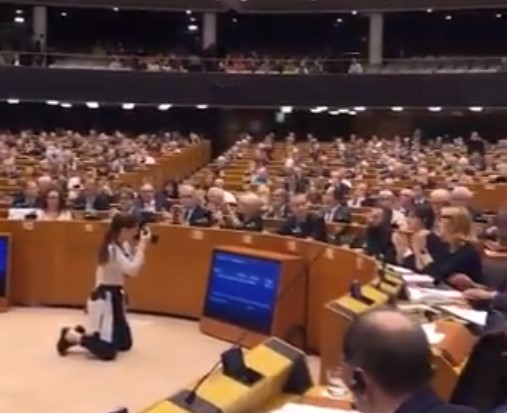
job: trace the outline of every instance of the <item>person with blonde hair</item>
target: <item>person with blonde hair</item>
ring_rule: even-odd
[[[412,240],[412,247],[418,268],[422,268],[422,272],[427,273],[434,277],[436,282],[444,281],[459,289],[465,289],[481,283],[483,276],[481,254],[475,243],[476,239],[474,234],[472,220],[467,209],[462,207],[444,207],[441,211],[439,223],[439,233],[442,239],[449,247],[447,254],[439,257],[432,256],[427,247],[425,237],[416,238]]]

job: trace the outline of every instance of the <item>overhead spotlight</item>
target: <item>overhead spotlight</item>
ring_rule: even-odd
[[[192,13],[192,11],[190,10],[186,10],[186,14],[189,15],[193,14]]]
[[[19,104],[20,102],[20,100],[18,99],[7,99],[7,103],[10,104]]]
[[[429,8],[425,11],[428,13],[432,13],[433,11],[433,9]]]
[[[196,22],[196,18],[194,17],[190,17],[190,21],[192,22]]]
[[[50,100],[46,101],[46,104],[51,106],[55,106],[59,105],[59,102],[55,100]]]
[[[24,17],[20,16],[16,16],[15,18],[14,16],[14,22],[19,24],[23,24],[25,21]]]
[[[208,105],[202,104],[201,105],[197,105],[196,108],[202,110],[204,110],[208,108]]]
[[[394,112],[401,112],[405,109],[403,107],[399,106],[394,106],[396,107],[391,107],[391,110]]]
[[[67,12],[61,12],[60,15],[62,17],[67,17]]]
[[[135,104],[133,103],[123,103],[122,105],[122,109],[127,110],[133,110],[135,108]]]
[[[331,110],[327,113],[329,113],[329,115],[333,115],[335,116],[340,114],[341,113],[340,110]]]
[[[119,8],[117,7],[113,7],[113,11],[115,12],[119,12]]]
[[[357,106],[352,109],[356,112],[362,112],[366,111],[366,107],[361,106]]]
[[[159,105],[158,106],[158,110],[163,111],[169,110],[172,106],[171,104],[161,104]]]
[[[315,108],[317,112],[315,113],[319,113],[324,112],[328,110],[328,107],[326,106],[320,106]]]
[[[19,9],[17,9],[16,12],[17,15],[19,15],[23,14],[23,10]]]
[[[99,107],[99,103],[97,102],[86,102],[86,106],[90,109],[98,109]]]
[[[439,112],[443,109],[440,107],[430,107],[427,109],[431,112]]]
[[[497,13],[495,17],[499,19],[503,17],[504,16],[500,13]]]
[[[469,107],[469,110],[473,112],[482,112],[483,110],[483,108],[478,106],[472,106],[474,107]]]
[[[198,31],[199,27],[198,26],[194,24],[191,24],[187,26],[187,29],[192,32]]]
[[[336,22],[339,23],[343,23],[343,19],[341,18],[337,18]]]
[[[237,23],[238,21],[238,20],[235,16],[232,20],[233,23]]]
[[[293,109],[293,107],[291,106],[282,106],[280,109],[281,112],[285,114],[289,114],[292,113]]]
[[[452,16],[450,15],[446,15],[445,18],[447,20],[452,20]]]
[[[357,10],[352,10],[351,14],[353,15],[357,15],[358,11],[357,13]]]
[[[352,110],[351,110],[347,112],[349,113],[348,114],[353,116],[357,114],[357,112]]]
[[[63,108],[72,108],[72,104],[70,103],[64,102],[59,105]]]

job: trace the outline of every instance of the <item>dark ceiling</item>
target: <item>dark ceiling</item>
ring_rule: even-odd
[[[438,9],[464,9],[479,8],[483,9],[492,8],[507,8],[507,0],[30,0],[29,5],[40,5],[73,7],[117,7],[127,9],[180,10],[192,9],[194,11],[212,11],[223,12],[233,9],[239,12],[252,13],[292,13],[331,12],[350,11],[354,10],[361,11],[398,11],[421,10],[429,8]],[[27,0],[0,0],[0,3],[21,4],[27,4]]]

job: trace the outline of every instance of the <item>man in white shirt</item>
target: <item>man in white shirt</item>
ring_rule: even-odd
[[[392,212],[391,225],[395,226],[401,230],[405,230],[407,227],[407,219],[402,211],[396,208],[396,198],[392,191],[388,190],[383,190],[379,192],[378,200],[381,207],[391,211]]]

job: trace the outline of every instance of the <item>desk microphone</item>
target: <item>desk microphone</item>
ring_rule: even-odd
[[[377,257],[378,261],[380,261],[380,265],[378,269],[378,279],[377,288],[381,288],[382,284],[386,281],[386,274],[387,262],[384,254],[380,253]]]
[[[200,388],[222,363],[222,360],[228,356],[226,355],[235,352],[240,348],[243,341],[249,334],[249,330],[244,329],[237,339],[232,343],[230,348],[223,353],[221,358],[199,379],[193,387],[183,399],[184,403],[188,406],[192,406],[196,401],[197,397],[197,393]],[[309,276],[309,272],[313,264],[324,254],[328,247],[327,246],[320,249],[297,276],[286,287],[278,296],[275,301],[275,306],[297,283],[301,277],[306,276],[307,289],[308,291]],[[307,318],[308,316],[308,298],[305,299],[305,312]],[[306,340],[306,332],[305,334],[305,342]]]

